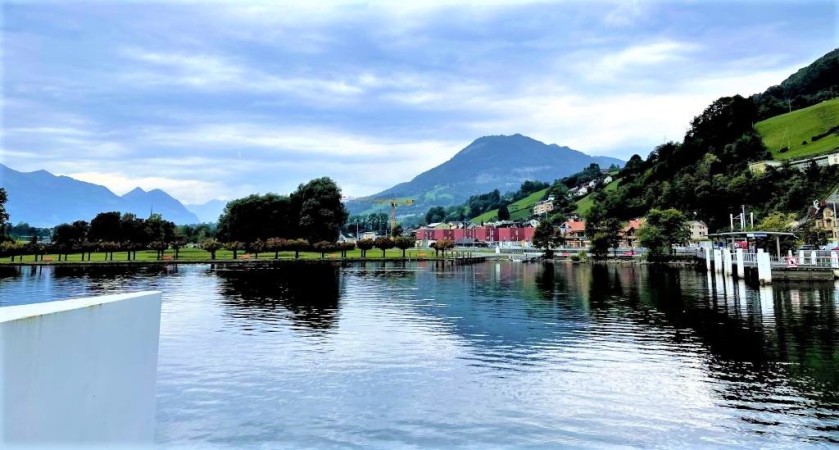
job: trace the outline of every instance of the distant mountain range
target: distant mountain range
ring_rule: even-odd
[[[50,227],[63,223],[79,220],[90,221],[97,213],[112,211],[129,212],[145,218],[152,212],[161,214],[164,219],[180,224],[200,223],[199,218],[183,206],[179,201],[160,189],[155,189],[147,192],[139,187],[122,196],[118,196],[103,186],[85,182],[65,176],[57,176],[43,170],[32,172],[20,172],[0,164],[0,185],[7,190],[8,198],[6,208],[12,223],[25,222],[37,227]]]
[[[367,213],[382,207],[374,203],[376,199],[403,198],[412,198],[416,200],[413,206],[400,208],[400,214],[425,213],[431,206],[449,206],[463,203],[472,195],[489,192],[497,188],[502,193],[517,190],[523,181],[534,180],[549,182],[575,173],[595,162],[604,169],[614,164],[622,167],[623,161],[611,157],[591,156],[565,146],[544,143],[526,136],[516,134],[509,136],[502,135],[481,137],[460,151],[448,161],[417,176],[411,181],[399,184],[372,196],[348,201],[347,206],[352,214]]]

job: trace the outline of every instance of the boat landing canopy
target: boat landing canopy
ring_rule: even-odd
[[[785,232],[761,231],[757,230],[755,231],[740,231],[732,232],[710,233],[706,236],[710,238],[720,238],[724,241],[727,240],[744,239],[747,241],[751,239],[760,239],[774,237],[776,242],[776,249],[778,258],[781,258],[780,241],[780,237],[789,237],[796,238],[795,233]]]

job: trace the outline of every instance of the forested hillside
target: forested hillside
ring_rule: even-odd
[[[839,184],[839,166],[820,167],[814,164],[801,170],[785,165],[776,169],[771,167],[762,174],[754,174],[748,170],[749,162],[768,159],[773,157],[753,124],[772,115],[806,107],[811,104],[832,98],[838,74],[837,51],[833,51],[766,92],[748,99],[739,96],[719,98],[693,120],[682,143],[668,142],[657,147],[645,160],[635,154],[622,169],[620,189],[610,192],[601,191],[591,198],[599,213],[624,219],[645,215],[651,208],[675,208],[685,212],[689,218],[704,219],[712,230],[728,226],[730,213],[738,214],[743,206],[761,216],[774,212],[790,212],[803,215],[813,200],[822,198]],[[775,100],[792,95],[794,100],[783,108],[778,108]]]
[[[839,94],[839,49],[835,49],[789,77],[778,85],[770,87],[762,93],[755,95],[751,98],[757,107],[757,118],[761,120],[795,110],[807,107],[833,98]]]

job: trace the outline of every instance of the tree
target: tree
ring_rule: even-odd
[[[539,223],[533,235],[533,244],[535,247],[543,249],[545,258],[549,259],[553,258],[553,248],[561,244],[561,236],[549,221],[544,221]]]
[[[828,242],[829,234],[824,230],[817,228],[813,220],[809,220],[801,225],[796,232],[801,237],[801,241],[805,244],[811,245],[817,247],[825,246]]]
[[[499,220],[509,220],[510,218],[510,213],[508,207],[506,203],[502,203],[500,207],[498,209],[497,215]]]
[[[333,180],[327,177],[322,177],[300,185],[297,190],[291,196],[292,203],[299,211],[299,220],[300,234],[310,242],[327,241],[333,243],[337,241],[340,230],[347,221],[348,213],[341,200],[341,190]]]
[[[310,245],[309,241],[302,239],[295,239],[287,241],[288,247],[295,252],[295,259],[299,259],[299,255],[300,251],[304,251],[308,249]]]
[[[9,219],[9,215],[5,209],[5,205],[8,199],[6,190],[4,188],[0,188],[0,240],[5,237],[5,231],[7,223]]]
[[[757,224],[757,228],[761,231],[784,232],[789,232],[795,220],[795,214],[789,213],[783,213],[777,212],[767,216]]]
[[[149,244],[149,248],[150,248],[156,251],[156,259],[161,260],[165,251],[169,245],[166,241],[153,241]]]
[[[336,248],[336,244],[326,241],[320,241],[313,244],[313,248],[320,253],[322,260],[325,256],[325,253],[334,251]]]
[[[254,253],[255,258],[258,259],[259,253],[266,249],[266,242],[258,238],[256,241],[250,243],[247,247],[250,252]]]
[[[282,236],[289,238],[295,238],[300,237],[299,223],[299,210],[289,197],[270,193],[263,195],[252,195],[232,201],[228,203],[219,219],[218,228],[219,239],[234,241],[253,242],[258,239],[266,240],[273,237]]]
[[[371,239],[361,239],[356,241],[356,245],[361,252],[361,257],[366,259],[366,252],[374,247],[374,241]]]
[[[650,210],[646,217],[646,222],[641,227],[639,231],[639,243],[644,247],[646,247],[652,256],[659,256],[671,253],[673,245],[685,243],[690,237],[690,233],[685,216],[679,211],[674,209],[660,210],[655,208]]]
[[[442,222],[446,215],[446,211],[442,206],[437,206],[429,209],[430,210],[426,213],[425,220],[427,224]]]
[[[385,254],[386,250],[394,247],[395,244],[392,238],[386,237],[380,237],[375,239],[374,246],[382,251],[382,258],[385,258]]]
[[[90,223],[90,240],[103,242],[105,241],[118,242],[123,240],[121,225],[121,214],[116,211],[98,213]]]
[[[204,250],[209,252],[211,256],[211,260],[215,260],[217,251],[222,248],[222,244],[218,240],[214,238],[208,238],[201,242],[201,246]]]
[[[341,256],[342,258],[346,258],[347,257],[347,253],[349,250],[353,250],[355,248],[355,244],[353,242],[343,241],[345,242],[340,242],[337,244],[338,248],[341,252]]]
[[[227,242],[223,244],[223,248],[233,252],[233,259],[236,260],[238,256],[238,252],[244,249],[244,244],[238,241],[230,241],[232,242]]]
[[[454,248],[454,241],[446,239],[442,239],[435,242],[430,246],[435,249],[435,256],[438,256],[441,251],[444,259],[446,250]]]
[[[591,243],[591,251],[596,258],[603,258],[607,256],[609,247],[616,251],[620,241],[620,233],[621,229],[620,222],[614,218],[608,218],[596,224],[592,227],[586,224],[587,229],[591,228],[591,233],[590,237]]]
[[[20,254],[23,250],[23,245],[15,241],[5,241],[0,244],[0,252],[5,256],[9,256],[12,262],[14,262],[16,256]]]
[[[274,259],[278,259],[280,251],[287,249],[287,242],[285,239],[277,238],[270,238],[266,241],[265,248],[266,250],[274,252]]]
[[[395,238],[394,243],[396,247],[402,250],[402,256],[403,260],[406,256],[405,253],[408,248],[414,247],[416,242],[414,237],[402,236]]]
[[[171,248],[175,251],[174,259],[177,260],[179,259],[179,252],[181,248],[185,245],[185,241],[181,239],[174,239],[170,244]]]

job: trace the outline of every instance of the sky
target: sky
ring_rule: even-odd
[[[0,162],[19,171],[44,170],[103,185],[120,195],[135,187],[163,189],[185,203],[235,199],[252,193],[290,193],[301,183],[324,175],[334,179],[350,197],[374,194],[444,162],[479,136],[519,133],[589,153],[627,159],[635,153],[645,156],[659,143],[682,139],[691,119],[718,97],[760,93],[839,45],[837,1],[756,2],[672,1],[557,2],[488,0],[484,1],[382,2],[2,2],[2,126]]]

